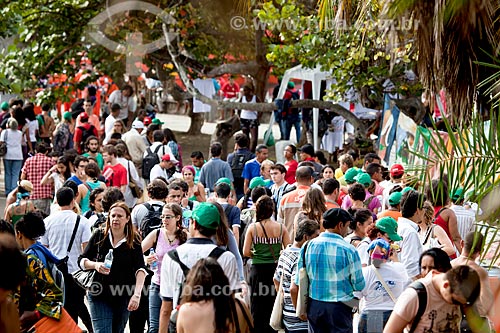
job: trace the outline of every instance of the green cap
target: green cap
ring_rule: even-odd
[[[206,202],[201,202],[195,207],[193,211],[185,211],[182,217],[191,218],[196,221],[196,223],[206,228],[211,229],[217,229],[219,225],[221,220],[220,216],[219,211],[216,206],[210,203]]]
[[[362,172],[355,177],[354,176],[354,180],[358,183],[361,184],[366,188],[370,186],[372,182],[372,180],[369,174]]]
[[[270,185],[271,181],[269,180],[264,180],[263,178],[259,177],[255,177],[250,181],[249,185],[249,189],[253,189],[260,186],[266,187]]]
[[[351,168],[347,170],[344,176],[344,178],[347,184],[352,184],[355,182],[355,178],[358,174],[360,171],[359,169],[355,168]]]
[[[68,121],[72,119],[72,113],[68,111],[63,114],[63,119]]]
[[[232,190],[232,183],[230,179],[226,177],[224,177],[219,179],[218,179],[214,186],[214,187],[222,183],[228,184],[231,188]]]
[[[463,198],[464,198],[464,192],[463,188],[459,188],[452,192],[452,193],[451,197],[453,202],[458,201]]]
[[[376,221],[376,228],[383,232],[388,234],[390,240],[395,241],[401,241],[402,239],[397,233],[398,224],[397,223],[395,219],[391,217],[384,217]]]
[[[0,107],[3,111],[7,111],[9,109],[9,105],[8,102],[5,101],[1,103]]]
[[[402,192],[393,192],[389,197],[388,201],[391,206],[396,206],[399,204],[400,204],[402,196]]]
[[[408,186],[404,188],[403,189],[401,192],[403,194],[409,191],[415,190],[413,189],[415,188]]]
[[[158,125],[162,125],[165,123],[163,122],[159,119],[158,118],[154,118],[152,121],[152,124]]]

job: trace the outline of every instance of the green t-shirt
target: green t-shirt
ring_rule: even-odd
[[[101,170],[103,170],[104,166],[104,161],[101,153],[97,153],[97,156],[95,156],[98,165]],[[81,156],[89,157],[93,157],[88,153],[85,153]]]

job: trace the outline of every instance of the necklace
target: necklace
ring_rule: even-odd
[[[171,240],[168,235],[167,231],[165,231],[165,235],[167,240],[169,243],[169,245],[172,245],[175,241],[176,239],[174,234],[174,238]]]

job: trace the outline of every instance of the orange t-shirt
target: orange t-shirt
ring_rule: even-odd
[[[398,211],[386,210],[377,215],[377,218],[380,219],[380,218],[388,216],[394,218],[397,222],[399,217],[403,217],[402,216],[401,212]]]

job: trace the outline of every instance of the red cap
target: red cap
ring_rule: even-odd
[[[166,154],[162,156],[162,161],[170,161],[174,163],[175,164],[179,163],[178,162],[172,155],[172,157],[168,154]]]
[[[391,176],[400,176],[404,174],[404,167],[400,164],[395,164],[391,167],[390,172]]]
[[[152,121],[150,117],[146,116],[145,118],[144,116],[143,122],[145,126],[149,126],[147,125],[151,124]]]
[[[80,120],[88,120],[89,118],[88,114],[86,112],[82,112],[80,116]]]

